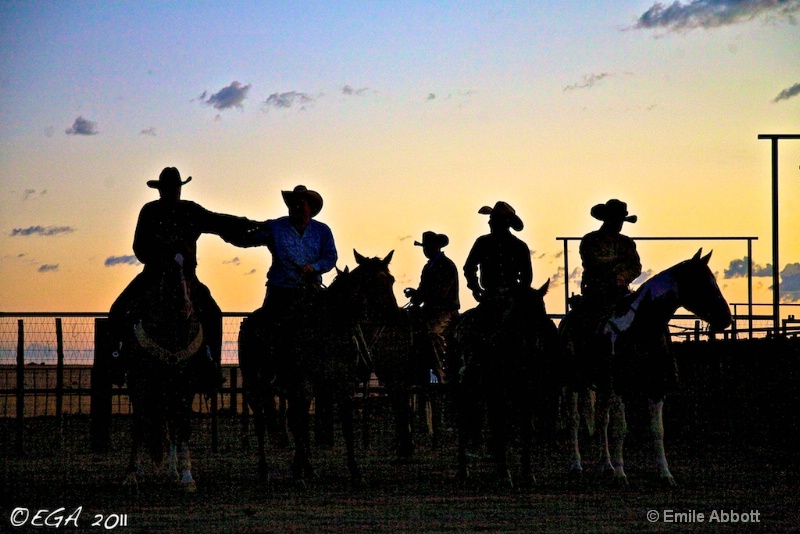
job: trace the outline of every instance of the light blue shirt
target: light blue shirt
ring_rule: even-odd
[[[285,288],[301,288],[301,279],[300,270],[303,265],[310,265],[315,269],[317,282],[321,283],[322,275],[335,267],[338,256],[331,230],[326,224],[312,219],[301,235],[291,223],[288,216],[267,221],[264,227],[252,235],[252,245],[266,245],[272,254],[272,263],[267,275],[267,285]]]

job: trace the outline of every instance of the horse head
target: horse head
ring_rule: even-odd
[[[731,325],[732,318],[729,306],[720,290],[715,277],[708,265],[712,252],[702,257],[702,247],[692,258],[675,266],[673,274],[677,283],[679,301],[682,306],[708,323],[711,331],[721,331]]]
[[[388,269],[393,255],[393,250],[383,259],[376,257],[369,258],[360,254],[354,249],[354,256],[358,266],[351,271],[340,273],[335,282],[341,278],[345,279],[349,294],[348,298],[352,311],[361,317],[384,318],[397,314],[399,309],[393,290],[395,279]]]

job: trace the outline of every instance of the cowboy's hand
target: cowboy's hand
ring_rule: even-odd
[[[405,288],[404,291],[404,296],[408,298],[413,300],[416,294],[417,290],[413,288]]]
[[[316,272],[316,270],[311,265],[305,264],[307,265],[303,265],[300,269],[302,277],[303,276],[313,276]]]

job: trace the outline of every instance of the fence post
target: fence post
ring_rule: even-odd
[[[108,319],[102,318],[95,318],[95,338],[94,342],[95,350],[91,374],[91,391],[90,414],[91,419],[90,434],[91,449],[95,452],[105,452],[109,449],[112,405],[112,383],[110,373],[110,360],[112,352],[111,341],[109,333]]]
[[[19,318],[18,325],[17,369],[16,374],[17,381],[16,394],[16,453],[20,455],[25,455],[24,444],[24,413],[25,399],[24,388],[25,384],[24,375],[25,368],[24,363],[24,321]]]
[[[64,424],[63,411],[64,377],[64,356],[63,337],[62,318],[56,318],[55,321],[57,349],[56,384],[56,415],[59,427],[59,435],[58,444],[60,448],[63,444],[63,428]]]

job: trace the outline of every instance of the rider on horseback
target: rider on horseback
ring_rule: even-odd
[[[529,247],[510,232],[511,228],[517,231],[522,230],[523,224],[513,208],[505,202],[499,201],[493,207],[483,206],[478,213],[489,215],[490,234],[479,237],[474,244],[463,267],[468,286],[477,302],[500,298],[513,297],[521,293],[521,289],[530,288],[532,280],[532,267]],[[480,268],[480,281],[477,275]]]
[[[302,303],[309,293],[321,288],[323,274],[329,272],[335,267],[338,256],[331,230],[326,224],[312,219],[322,210],[323,200],[320,194],[299,184],[291,191],[282,191],[283,199],[288,208],[288,216],[266,221],[246,237],[246,246],[266,245],[272,255],[272,263],[267,274],[267,290],[263,305],[256,313],[267,317],[269,321],[277,321],[287,316],[298,303]]]
[[[135,306],[146,310],[148,303],[138,302],[147,289],[158,283],[161,274],[170,264],[174,264],[176,255],[180,254],[183,259],[183,275],[186,279],[195,309],[202,323],[206,342],[216,369],[213,379],[209,379],[209,392],[221,384],[221,375],[218,368],[221,359],[222,339],[222,312],[210,293],[208,287],[198,280],[196,275],[197,257],[197,241],[202,233],[214,233],[231,243],[237,244],[237,237],[246,233],[255,224],[245,218],[211,212],[194,202],[181,200],[182,186],[192,180],[191,176],[182,182],[178,168],[168,167],[163,169],[158,180],[149,180],[146,185],[159,191],[160,199],[144,205],[140,212],[134,237],[133,250],[138,260],[144,264],[143,271],[133,279],[114,302],[109,313],[109,324],[115,350],[125,339]]]
[[[424,254],[428,260],[422,271],[418,288],[405,288],[404,293],[410,300],[412,313],[421,323],[422,337],[426,338],[422,345],[429,349],[433,359],[431,363],[440,380],[444,380],[445,331],[457,314],[460,307],[458,288],[458,272],[454,262],[443,253],[442,248],[449,244],[448,236],[430,231],[423,232],[422,242],[415,241],[414,246],[421,246]]]
[[[572,310],[561,326],[571,343],[581,345],[574,348],[574,354],[578,359],[574,364],[580,375],[578,382],[596,386],[599,378],[608,374],[603,368],[610,365],[610,347],[605,351],[598,353],[597,348],[603,343],[600,329],[619,303],[630,293],[629,284],[641,274],[642,266],[634,241],[620,232],[624,222],[635,223],[638,216],[628,214],[627,203],[612,198],[605,203],[593,206],[590,213],[596,219],[602,221],[601,228],[583,236],[579,247],[583,268],[581,284],[582,297],[570,299]]]
[[[642,268],[634,240],[620,233],[624,222],[635,223],[638,216],[628,215],[627,204],[614,198],[603,204],[595,205],[591,210],[591,216],[603,222],[600,229],[585,235],[581,241],[580,251],[583,267],[581,286],[584,301],[591,306],[611,307],[621,298],[630,293],[629,284],[641,274]]]

